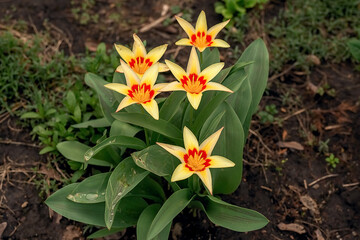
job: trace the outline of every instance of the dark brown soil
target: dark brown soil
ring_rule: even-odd
[[[260,124],[258,119],[254,118],[245,151],[243,181],[235,194],[222,197],[230,203],[259,211],[269,219],[270,223],[262,230],[246,233],[238,233],[213,225],[203,213],[196,217],[187,211],[175,218],[170,238],[175,239],[347,239],[360,239],[360,169],[359,162],[360,130],[358,105],[360,100],[360,75],[349,62],[337,65],[327,64],[313,67],[311,75],[299,72],[289,71],[272,78],[268,89],[260,105],[261,109],[272,103],[276,104],[282,124]],[[99,21],[95,23],[91,22],[85,26],[80,24],[73,16],[71,10],[74,6],[68,1],[39,0],[33,1],[18,1],[8,2],[0,1],[0,15],[7,16],[14,20],[22,19],[35,25],[28,31],[50,30],[61,42],[60,48],[71,54],[83,52],[86,46],[90,49],[99,42],[106,42],[109,47],[115,42],[132,44],[131,36],[134,31],[139,31],[139,35],[143,40],[147,39],[150,47],[166,42],[170,44],[167,57],[173,57],[177,47],[172,43],[182,32],[175,23],[166,27],[160,24],[145,32],[140,31],[142,27],[160,17],[164,1],[123,1],[119,7],[114,0],[96,1],[96,6],[88,11],[92,14],[99,13]],[[9,239],[61,239],[63,234],[71,232],[74,239],[79,232],[74,226],[68,227],[72,223],[64,219],[49,218],[49,211],[39,198],[35,187],[29,180],[33,174],[31,168],[47,162],[45,158],[39,157],[37,148],[23,145],[9,144],[0,144],[2,176],[2,189],[1,206],[2,222],[8,223],[2,238]],[[13,142],[33,142],[25,130],[16,130],[16,120],[1,122],[0,133],[1,139],[9,139]],[[195,19],[201,8],[205,8],[210,26],[221,20],[213,11],[212,5],[204,1],[179,1],[173,0],[166,3],[181,6],[194,10]],[[325,160],[326,154],[320,153],[319,142],[329,139],[328,150],[341,160],[333,171]],[[335,98],[325,93],[322,97],[315,91],[326,83],[336,90]],[[301,230],[302,234],[281,228],[281,223],[286,224],[295,223]],[[135,229],[128,229],[121,239],[135,239]],[[116,12],[120,13],[120,19],[111,21],[109,15]],[[186,59],[188,54],[180,53],[177,58]],[[272,6],[271,11],[277,11],[277,7]],[[289,96],[285,102],[283,95]],[[267,12],[264,17],[271,18]]]

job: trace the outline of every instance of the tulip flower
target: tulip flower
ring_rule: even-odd
[[[175,77],[178,81],[173,82],[164,87],[161,91],[187,91],[187,97],[193,108],[197,109],[199,105],[204,91],[215,90],[221,91],[232,92],[231,90],[224,86],[218,83],[213,82],[209,82],[219,73],[224,66],[224,63],[217,63],[210,66],[201,71],[198,57],[195,49],[193,46],[188,63],[186,72],[178,65],[170,61],[166,60],[165,61],[170,70]]]
[[[116,50],[124,61],[141,77],[146,71],[148,69],[154,64],[158,62],[165,52],[167,47],[167,44],[162,45],[153,49],[148,53],[147,53],[143,43],[139,37],[135,34],[133,34],[134,42],[132,51],[128,48],[122,45],[115,45]],[[159,72],[164,72],[169,70],[166,65],[162,63],[159,63]],[[121,65],[115,70],[118,72],[124,72],[122,65]]]
[[[220,39],[215,39],[217,35],[227,24],[230,20],[220,23],[215,25],[209,29],[207,29],[207,24],[205,12],[201,11],[196,23],[195,30],[190,23],[185,20],[181,18],[176,16],[177,21],[187,34],[189,38],[183,38],[176,42],[176,45],[194,46],[197,47],[200,52],[204,51],[208,47],[221,47],[226,48],[231,46],[224,41]]]
[[[158,120],[159,116],[159,112],[157,103],[153,98],[160,93],[159,90],[163,88],[167,84],[158,84],[154,85],[158,75],[159,67],[159,63],[152,65],[144,74],[141,79],[138,76],[125,62],[121,60],[121,66],[124,72],[126,80],[127,85],[116,83],[107,84],[104,86],[126,96],[123,99],[120,103],[116,111],[117,112],[124,108],[128,106],[136,103],[141,104],[146,111],[155,119]]]
[[[163,148],[171,154],[178,158],[182,162],[176,168],[173,173],[171,179],[172,182],[182,180],[188,178],[194,174],[198,175],[201,180],[207,188],[212,195],[212,180],[211,173],[209,168],[222,168],[233,167],[235,164],[227,158],[220,156],[210,156],[218,140],[223,128],[219,130],[206,139],[200,146],[194,134],[186,127],[184,127],[183,136],[185,149],[181,147],[167,144],[163,143],[156,143]]]

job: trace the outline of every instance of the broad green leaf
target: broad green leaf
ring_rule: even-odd
[[[218,130],[218,126],[225,113],[225,109],[224,109],[221,104],[209,117],[205,122],[202,128],[201,129],[199,137],[200,142],[203,142],[205,139]]]
[[[143,150],[131,154],[134,161],[138,166],[159,176],[164,176],[171,175],[176,167],[180,162],[178,159],[159,146],[157,145],[153,145]]]
[[[193,125],[192,129],[195,135],[199,133],[201,128],[205,122],[217,107],[226,99],[231,95],[231,93],[225,92],[218,92],[207,104],[198,114],[196,119]],[[246,77],[245,71],[242,68],[238,71],[242,74],[233,74],[229,76],[224,80],[223,85],[227,87],[235,92],[239,89],[243,81]]]
[[[86,161],[92,160],[93,156],[94,156],[105,148],[111,146],[115,146],[117,145],[121,147],[132,148],[130,149],[140,150],[146,148],[146,144],[141,140],[137,138],[125,136],[115,136],[107,138],[100,143],[93,147],[87,150],[84,155]]]
[[[180,91],[178,92],[173,92],[166,100],[162,106],[159,113],[160,117],[160,119],[167,121],[171,120],[178,110],[180,106],[182,101],[184,100],[186,96],[185,92]]]
[[[72,192],[66,197],[70,200],[74,202],[81,203],[95,203],[104,202],[105,200],[105,192],[106,188],[110,175],[110,173],[101,173],[89,177],[84,180],[76,186]]]
[[[129,192],[146,177],[150,173],[138,167],[130,157],[128,157],[119,163],[110,176],[106,190],[105,197],[106,208],[105,209],[105,220],[107,228],[110,229],[114,223],[114,219],[116,211],[116,207],[120,200],[125,197],[128,192]]]
[[[27,112],[23,114],[22,114],[20,118],[21,119],[40,119],[42,118],[40,114],[35,112]]]
[[[65,157],[70,160],[82,163],[85,163],[85,159],[84,156],[86,152],[90,149],[90,147],[79,142],[75,141],[66,141],[60,143],[56,146],[59,152]],[[88,164],[100,166],[107,166],[111,167],[112,165],[110,162],[100,159],[97,158],[97,156],[95,156],[87,162]]]
[[[147,235],[149,231],[150,226],[154,218],[158,212],[161,206],[162,205],[156,204],[154,204],[149,206],[145,209],[144,210],[140,216],[137,224],[136,231],[137,239],[140,240],[148,240]],[[151,239],[154,240],[166,240],[169,238],[169,234],[172,222],[170,222],[158,235]]]
[[[74,91],[69,90],[66,95],[66,104],[70,112],[73,112],[75,108],[76,104],[76,98],[74,93],[72,92]]]
[[[83,223],[92,225],[105,227],[106,225],[104,220],[105,204],[104,202],[99,203],[89,204],[76,203],[66,198],[76,188],[79,183],[75,183],[66,186],[52,194],[45,202],[51,209],[63,216],[72,220],[78,221]],[[117,208],[113,226],[115,228],[126,228],[136,224],[137,220],[143,209],[147,207],[147,203],[141,198],[135,197],[129,197],[121,200],[121,201]]]
[[[144,180],[139,183],[133,190],[126,195],[129,196],[135,196],[140,197],[151,200],[157,202],[162,202],[166,200],[165,194],[163,188],[158,182],[154,180],[149,176],[147,176]]]
[[[101,238],[104,237],[120,232],[124,230],[124,228],[113,228],[109,230],[107,228],[103,228],[88,236],[87,239]]]
[[[117,120],[116,120],[111,124],[110,133],[110,137],[115,136],[119,136],[119,135],[132,137],[136,135],[141,129],[137,127],[131,125],[127,123]]]
[[[251,95],[252,99],[248,113],[245,120],[244,127],[244,131],[246,137],[250,126],[250,123],[252,116],[255,112],[263,94],[266,87],[268,78],[269,70],[269,57],[267,49],[265,44],[262,39],[257,39],[248,46],[238,61],[238,62],[247,62],[254,61],[254,63],[250,65],[245,68],[251,88]],[[241,104],[240,102],[236,104]],[[236,113],[239,115],[241,113]]]
[[[111,113],[115,112],[116,108],[116,100],[113,96],[112,90],[106,88],[106,87],[103,86],[109,83],[108,82],[104,80],[104,79],[97,75],[92,73],[87,73],[85,76],[85,83],[89,86],[95,90],[98,95],[103,113],[106,119],[111,123],[112,123],[114,119],[113,118],[111,114]]]
[[[55,149],[57,148],[50,146],[46,146],[45,148],[41,149],[42,150],[38,153],[41,155],[49,152],[57,150]]]
[[[213,155],[218,155],[223,156],[235,163],[234,167],[227,168],[223,168],[211,169],[212,174],[213,178],[213,189],[214,194],[229,194],[235,191],[238,187],[241,181],[242,175],[242,161],[244,142],[244,135],[241,123],[239,119],[234,111],[229,104],[223,102],[223,105],[226,110],[225,115],[217,128],[224,127],[224,129],[214,149]]]
[[[91,127],[95,128],[106,127],[110,126],[110,124],[106,118],[102,118],[98,119],[90,120],[88,121],[72,125],[72,127],[77,128],[86,128]]]
[[[355,59],[360,62],[360,40],[358,39],[350,39],[347,43],[347,44],[349,48],[350,52]]]
[[[261,214],[253,210],[247,209],[232,205],[221,200],[213,196],[208,196],[203,199],[203,209],[208,217],[214,224],[230,229],[234,231],[242,232],[246,232],[256,230],[262,228],[268,224],[268,219]]]
[[[201,70],[203,70],[207,67],[213,64],[221,62],[220,61],[220,54],[218,48],[212,48],[214,49],[207,48],[201,53],[198,52],[200,51],[197,51],[199,59],[200,60],[202,60],[201,66]],[[202,58],[201,56],[202,54]]]
[[[170,123],[162,119],[156,120],[149,115],[145,114],[137,113],[131,113],[119,112],[113,114],[113,117],[118,120],[128,123],[143,127],[150,130],[157,132],[167,137],[178,141],[182,139],[182,133],[180,130]]]
[[[173,193],[166,201],[156,215],[152,222],[149,230],[147,239],[151,239],[158,235],[176,216],[178,214],[190,203],[194,196],[189,189],[182,189]]]

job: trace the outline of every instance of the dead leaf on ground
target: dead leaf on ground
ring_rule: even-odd
[[[283,223],[279,223],[277,226],[280,230],[284,231],[288,231],[295,232],[299,234],[303,234],[306,233],[306,230],[305,230],[303,225],[298,224],[294,223],[287,224]]]
[[[0,238],[1,238],[3,233],[5,230],[7,226],[7,222],[4,222],[0,224]]]
[[[306,58],[308,62],[310,62],[316,65],[320,65],[321,63],[320,59],[315,55],[308,55]]]
[[[56,170],[52,168],[48,168],[44,165],[42,165],[39,171],[37,172],[45,175],[49,178],[54,179],[58,181],[61,181],[62,179],[59,173],[55,171]]]
[[[88,50],[92,52],[96,52],[97,50],[97,48],[99,44],[99,42],[97,42],[90,40],[86,40],[85,42],[85,46]]]
[[[304,147],[299,143],[295,141],[286,142],[282,141],[280,141],[276,144],[280,147],[290,148],[298,150],[304,150]]]
[[[325,239],[322,234],[320,230],[318,229],[315,230],[316,238],[318,240],[325,240]]]
[[[307,83],[307,88],[313,92],[314,94],[318,93],[318,88],[319,90],[318,86],[315,85],[309,81]]]
[[[82,236],[82,232],[80,228],[73,225],[70,225],[66,227],[66,229],[63,234],[62,240],[71,240],[78,239],[83,240],[84,238]]]
[[[301,196],[300,199],[301,203],[314,214],[317,215],[319,215],[320,214],[317,203],[308,195],[303,195],[305,196]]]

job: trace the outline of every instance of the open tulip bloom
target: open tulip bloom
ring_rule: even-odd
[[[111,83],[92,73],[86,74],[85,81],[98,95],[103,117],[79,123],[77,127],[89,127],[97,128],[96,137],[103,133],[94,145],[89,146],[77,141],[63,141],[56,146],[60,153],[70,160],[79,172],[91,168],[82,178],[82,181],[69,184],[58,190],[45,201],[48,206],[61,215],[69,219],[104,228],[87,237],[98,238],[136,225],[137,239],[149,240],[153,239],[168,240],[173,219],[186,207],[200,209],[216,225],[240,232],[246,232],[260,229],[268,223],[266,217],[255,211],[230,204],[222,200],[218,194],[227,194],[236,193],[243,177],[242,172],[243,151],[250,126],[252,116],[256,111],[267,84],[269,59],[265,43],[260,39],[254,41],[242,54],[241,58],[235,64],[224,69],[218,49],[204,49],[208,47],[230,47],[225,41],[214,38],[228,22],[220,23],[207,30],[205,14],[202,10],[198,18],[195,29],[183,19],[176,18],[190,38],[180,40],[175,44],[192,46],[186,70],[174,63],[165,59],[166,65],[159,62],[167,47],[166,43],[153,49],[148,53],[139,37],[134,34],[134,44],[132,50],[120,45],[114,45],[122,58]],[[170,70],[174,77],[174,82],[155,84],[160,71]],[[168,91],[186,91],[172,93],[156,100],[154,99],[159,93]],[[128,106],[139,103],[142,107]],[[223,92],[204,93],[207,91],[221,91]]]
[[[213,90],[221,91],[232,92],[231,90],[224,86],[218,83],[210,82],[221,70],[224,66],[224,63],[215,63],[201,71],[198,57],[194,46],[191,51],[190,56],[188,63],[186,72],[178,65],[170,61],[166,60],[165,61],[169,68],[172,73],[178,81],[173,82],[164,87],[161,91],[186,91],[188,100],[194,109],[197,109],[201,101],[202,95],[203,92]]]
[[[154,98],[154,97],[160,93],[159,90],[167,84],[155,84],[158,75],[159,63],[152,65],[145,73],[140,80],[138,76],[125,62],[121,60],[121,66],[124,72],[125,77],[127,85],[122,84],[118,83],[113,83],[107,84],[104,86],[121,94],[126,95],[120,103],[116,111],[117,112],[124,108],[128,106],[136,103],[141,104],[146,111],[155,119],[159,119],[159,113],[158,106]]]
[[[176,45],[194,46],[197,47],[200,52],[204,51],[208,47],[220,47],[227,48],[231,46],[224,41],[220,39],[215,39],[217,35],[227,24],[230,20],[220,23],[215,25],[209,29],[207,29],[207,24],[205,12],[201,11],[196,23],[195,29],[190,23],[180,17],[176,17],[177,21],[187,34],[189,38],[183,38],[176,42]]]
[[[177,181],[182,180],[188,178],[194,174],[197,174],[212,195],[212,181],[211,174],[209,168],[223,168],[232,167],[236,164],[224,157],[220,156],[210,156],[218,140],[220,135],[223,128],[219,130],[206,139],[200,146],[194,134],[185,126],[183,132],[183,137],[185,149],[181,147],[162,143],[156,143],[181,161],[181,164],[177,166],[171,177],[171,181]]]
[[[167,47],[167,44],[162,45],[152,49],[148,54],[141,39],[135,34],[133,34],[134,42],[132,51],[128,48],[122,45],[115,44],[115,48],[123,60],[141,77],[146,71],[148,69],[154,64],[158,62],[165,52]],[[166,65],[162,63],[159,63],[159,72],[164,72],[169,70]],[[124,72],[123,66],[121,65],[115,70],[118,72]]]

